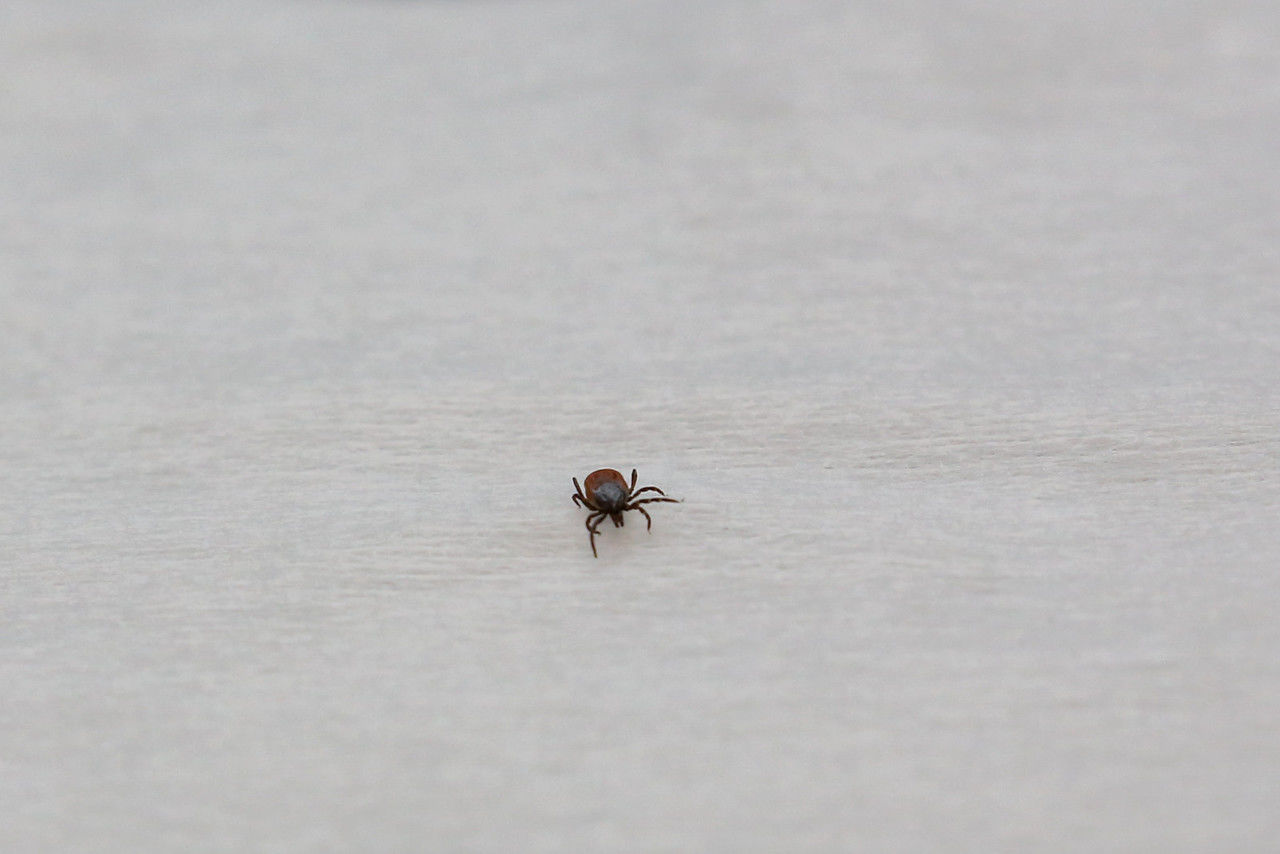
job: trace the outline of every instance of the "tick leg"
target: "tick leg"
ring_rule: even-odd
[[[635,489],[638,478],[638,474],[637,469],[633,468],[629,490],[629,491],[633,491]]]
[[[649,486],[630,492],[630,497],[634,498],[634,497],[643,493],[651,491],[656,492],[660,495],[665,495],[664,491],[655,486]]]
[[[592,507],[592,506],[585,495],[582,491],[575,476],[572,480],[575,487],[576,497],[582,501],[583,506]]]
[[[632,502],[631,506],[636,509],[639,509],[639,505],[658,502],[681,503],[680,500],[668,497],[660,497],[658,498],[650,498],[642,499],[638,501]]]
[[[651,530],[652,523],[652,519],[648,513],[643,507],[636,506],[632,508],[640,512],[647,520],[647,530]]]
[[[593,552],[593,556],[599,558],[594,541],[595,536],[600,532],[591,524],[594,517],[597,522],[603,519],[603,514],[593,513],[586,517],[585,525],[589,532],[589,541]]]

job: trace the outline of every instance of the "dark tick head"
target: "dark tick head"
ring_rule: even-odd
[[[614,513],[622,510],[627,500],[627,493],[624,487],[611,483],[607,483],[600,486],[593,495],[593,499],[600,509]]]

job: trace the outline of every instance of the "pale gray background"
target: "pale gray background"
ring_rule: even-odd
[[[0,851],[218,851],[915,851],[1266,852],[1280,844],[1280,293],[1280,9],[1265,2],[620,2],[62,2],[5,0],[0,18]],[[568,479],[602,465],[632,468],[687,501],[656,508],[654,530],[608,528],[593,561]]]

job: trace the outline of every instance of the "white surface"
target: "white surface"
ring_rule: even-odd
[[[1280,817],[1280,432],[1280,15],[1273,3],[904,3],[889,9],[835,2],[607,2],[9,3],[0,12],[0,686],[0,851],[1274,851]],[[593,561],[568,479],[602,465],[631,469],[687,501],[655,509],[654,530],[607,528]]]

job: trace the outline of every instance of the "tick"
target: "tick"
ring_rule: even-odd
[[[576,477],[572,479],[576,491],[571,500],[591,511],[585,520],[593,555],[598,557],[594,539],[599,533],[598,526],[606,517],[611,519],[616,527],[622,527],[624,523],[623,513],[630,510],[638,510],[647,519],[647,530],[651,530],[652,519],[641,505],[658,502],[679,503],[677,499],[666,497],[664,492],[656,486],[647,486],[636,490],[638,474],[634,468],[631,474],[630,486],[618,471],[611,469],[603,469],[592,472],[585,479],[585,490],[580,486]],[[651,497],[637,500],[637,496],[647,492],[654,492],[663,497]]]

